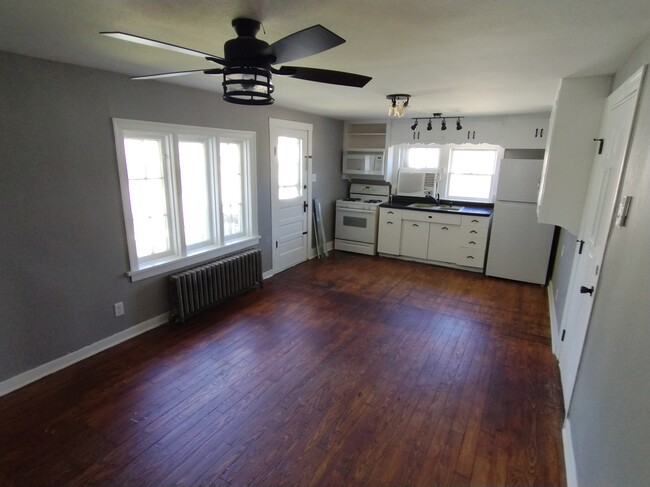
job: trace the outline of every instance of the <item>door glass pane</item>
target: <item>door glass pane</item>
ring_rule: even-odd
[[[220,186],[225,238],[243,233],[243,214],[242,169],[243,165],[242,158],[243,157],[242,146],[240,143],[225,143],[220,143],[220,162],[221,160],[220,173],[221,177]]]
[[[296,198],[302,196],[302,183],[301,179],[302,157],[302,148],[301,139],[292,137],[280,136],[278,138],[277,156],[278,162],[278,196],[280,200]]]
[[[171,250],[168,206],[165,187],[162,143],[160,139],[125,138],[124,143],[127,171],[127,175],[129,182],[129,193],[136,246],[136,251],[139,258],[165,253]]]
[[[194,141],[179,141],[178,145],[184,227],[185,240],[188,247],[211,241],[211,228],[209,175],[207,154],[208,148],[206,143]]]

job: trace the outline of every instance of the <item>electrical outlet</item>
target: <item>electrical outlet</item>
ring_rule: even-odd
[[[114,304],[114,312],[116,317],[118,317],[124,315],[124,306],[123,302],[119,302]]]

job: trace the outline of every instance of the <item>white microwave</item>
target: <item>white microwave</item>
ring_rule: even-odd
[[[378,151],[376,152],[344,152],[343,157],[343,163],[342,172],[345,174],[360,175],[384,175],[384,151]]]

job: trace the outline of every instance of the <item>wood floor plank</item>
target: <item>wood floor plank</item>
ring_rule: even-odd
[[[182,326],[160,327],[0,398],[0,484],[10,486],[154,485],[201,486],[269,485],[274,486],[344,485],[351,486],[458,486],[565,485],[561,432],[564,412],[557,365],[550,348],[547,296],[544,288],[457,270],[335,251],[326,259],[314,259],[274,276],[260,289],[240,296],[202,314]]]

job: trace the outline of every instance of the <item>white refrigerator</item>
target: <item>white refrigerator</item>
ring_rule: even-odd
[[[545,285],[555,226],[538,223],[536,209],[538,190],[542,171],[543,161],[530,159],[502,159],[500,165],[497,192],[492,221],[486,267],[486,275]]]

